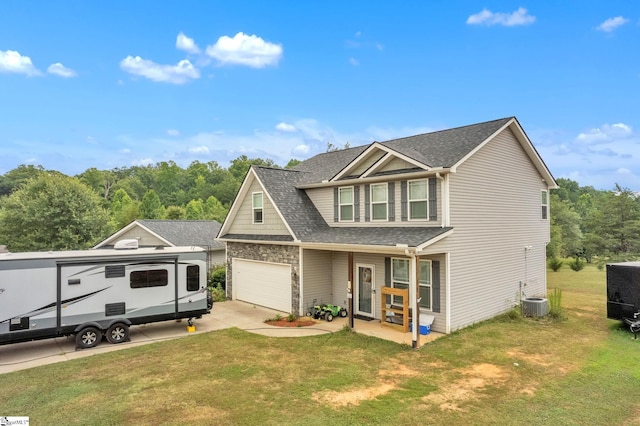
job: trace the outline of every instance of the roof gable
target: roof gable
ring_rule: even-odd
[[[124,235],[135,228],[139,228],[158,239],[168,246],[196,246],[214,248],[223,248],[224,244],[215,240],[221,224],[214,220],[135,220],[94,247],[98,248],[112,245]]]

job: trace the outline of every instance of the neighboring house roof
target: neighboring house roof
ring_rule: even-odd
[[[94,247],[95,248],[103,247],[113,245],[124,234],[135,227],[139,227],[154,235],[165,242],[170,246],[199,246],[204,248],[217,249],[224,249],[224,243],[216,240],[217,235],[220,230],[222,225],[218,222],[214,220],[136,220],[123,228]]]

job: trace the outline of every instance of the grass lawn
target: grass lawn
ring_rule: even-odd
[[[565,267],[558,272],[549,272],[548,289],[561,288],[567,320],[560,322],[519,318],[507,315],[465,329],[435,341],[418,350],[350,332],[303,338],[270,338],[234,329],[219,331],[92,356],[81,359],[0,375],[0,416],[29,416],[32,425],[56,424],[107,425],[207,424],[318,425],[385,424],[421,425],[426,424],[451,424],[640,425],[640,341],[618,323],[606,319],[605,273],[590,265],[578,273]]]

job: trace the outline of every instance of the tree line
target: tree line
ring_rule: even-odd
[[[232,161],[228,168],[224,168],[214,161],[204,163],[196,161],[184,169],[172,161],[162,162],[152,165],[102,170],[91,168],[75,176],[69,176],[54,170],[45,170],[42,166],[22,165],[0,176],[0,245],[4,245],[11,251],[67,250],[88,248],[137,219],[183,219],[224,221],[232,202],[250,166],[257,165],[280,168],[272,160],[248,157],[243,155]],[[293,167],[299,160],[292,160],[284,167]]]
[[[88,248],[137,219],[194,219],[223,221],[248,169],[252,164],[279,168],[272,160],[240,156],[231,162],[228,168],[224,168],[214,161],[203,163],[196,161],[184,169],[171,161],[151,165],[103,170],[91,168],[75,176],[70,176],[38,166],[22,165],[0,176],[0,244],[13,251],[63,250]],[[610,191],[597,190],[590,186],[582,187],[574,180],[558,178],[559,188],[550,192],[551,240],[547,247],[547,258],[567,257],[582,258],[590,263],[594,258],[621,259],[637,258],[640,253],[640,195],[617,185]],[[292,167],[300,161],[292,160],[285,167]]]

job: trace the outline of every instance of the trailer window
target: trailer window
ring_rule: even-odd
[[[160,270],[134,271],[130,273],[130,288],[140,288],[153,287],[164,286],[168,285],[168,271],[164,269]]]
[[[199,265],[191,265],[187,267],[187,291],[198,291],[200,283],[200,276]]]

